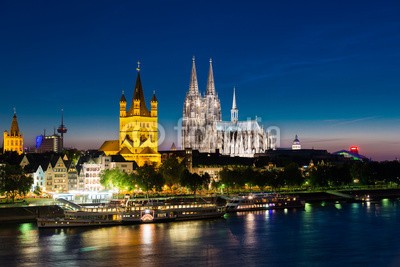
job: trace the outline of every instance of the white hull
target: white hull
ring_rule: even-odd
[[[39,218],[38,218],[37,222],[38,228],[53,228],[74,227],[80,227],[84,226],[91,227],[101,226],[120,225],[122,221],[103,221],[83,220],[76,219],[78,220],[55,219]]]
[[[82,227],[87,226],[91,227],[98,226],[104,226],[128,224],[153,223],[172,221],[194,220],[218,218],[222,217],[225,213],[225,208],[217,206],[214,204],[200,204],[196,203],[192,204],[165,204],[158,203],[154,205],[133,205],[122,209],[113,207],[114,211],[109,208],[93,209],[88,209],[76,211],[65,211],[65,217],[60,219],[58,218],[38,218],[38,228]]]
[[[305,202],[293,197],[261,196],[254,197],[237,197],[230,200],[226,205],[226,212],[252,211],[262,210],[285,209],[304,208]]]

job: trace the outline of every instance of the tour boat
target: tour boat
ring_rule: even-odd
[[[246,196],[240,196],[234,197],[229,200],[226,205],[226,212],[250,211],[261,210],[281,209],[298,208],[304,208],[305,202],[301,200],[297,197],[289,196],[285,196],[277,194],[251,194]]]
[[[52,228],[82,226],[102,226],[126,224],[147,223],[171,221],[196,220],[202,219],[221,218],[225,213],[225,207],[216,205],[217,204],[209,202],[185,201],[157,201],[149,200],[143,201],[127,200],[124,204],[119,206],[109,205],[102,207],[94,207],[88,208],[84,207],[74,210],[65,210],[62,218],[37,218],[38,228]]]
[[[99,226],[116,225],[121,224],[122,220],[122,214],[123,210],[119,207],[96,207],[86,208],[82,207],[81,209],[77,210],[64,210],[64,217],[42,218],[38,218],[37,221],[38,228],[54,228],[65,227],[88,226]]]
[[[122,222],[126,224],[135,223],[143,223],[154,222],[171,221],[194,220],[216,218],[222,217],[225,213],[225,207],[216,205],[215,203],[207,202],[167,201],[167,202],[150,202],[143,204],[138,204],[134,201],[130,201],[122,215]]]

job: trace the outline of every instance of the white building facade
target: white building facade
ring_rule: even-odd
[[[190,148],[205,153],[214,153],[217,151],[223,155],[237,156],[242,157],[254,157],[255,154],[264,152],[268,149],[276,149],[275,142],[276,138],[264,130],[258,119],[243,121],[239,121],[238,110],[236,103],[236,93],[234,88],[230,121],[222,121],[220,101],[216,92],[212,64],[211,59],[210,62],[206,92],[203,97],[199,91],[195,62],[193,57],[191,75],[189,89],[184,102],[182,122],[182,149]]]

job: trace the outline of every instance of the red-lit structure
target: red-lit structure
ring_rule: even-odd
[[[359,154],[359,148],[356,146],[351,146],[349,149],[350,152],[355,154]]]

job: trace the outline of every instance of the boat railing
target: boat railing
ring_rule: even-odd
[[[64,209],[69,210],[81,210],[83,208],[82,206],[75,203],[67,200],[63,198],[56,198],[55,201],[55,203]]]

